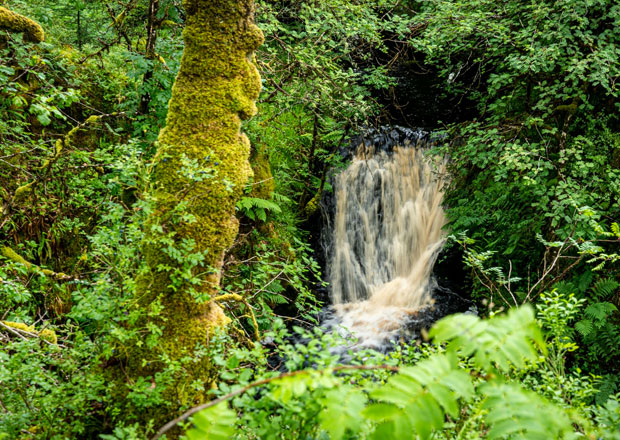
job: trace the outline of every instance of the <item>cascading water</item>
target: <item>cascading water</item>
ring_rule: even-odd
[[[339,174],[334,181],[335,209],[331,231],[327,269],[333,310],[325,325],[343,332],[350,331],[359,341],[358,346],[379,347],[395,337],[407,322],[417,317],[421,311],[433,306],[432,292],[436,285],[432,276],[433,266],[444,241],[443,227],[446,221],[442,207],[445,164],[432,162],[425,157],[423,145],[396,147],[390,153],[361,145],[348,168]]]

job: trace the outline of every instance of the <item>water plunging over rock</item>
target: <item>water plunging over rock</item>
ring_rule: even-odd
[[[358,345],[379,348],[414,327],[418,330],[438,318],[433,296],[438,287],[432,275],[433,267],[445,239],[443,228],[446,222],[442,206],[445,177],[445,161],[433,161],[425,156],[428,137],[412,131],[418,140],[415,146],[406,140],[399,146],[390,146],[389,151],[378,149],[372,144],[362,143],[348,168],[334,178],[334,210],[328,243],[327,280],[330,284],[330,298],[333,305],[323,319],[324,326],[346,334],[349,330],[359,341]],[[449,296],[449,292],[443,289],[443,294]]]

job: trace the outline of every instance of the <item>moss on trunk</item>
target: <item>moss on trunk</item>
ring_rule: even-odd
[[[264,147],[255,148],[252,155],[250,161],[251,162],[254,176],[253,180],[251,196],[254,197],[270,200],[275,190],[275,184],[268,155]]]
[[[45,35],[43,29],[39,24],[32,20],[19,14],[13,12],[3,7],[0,7],[0,29],[4,29],[18,33],[23,32],[26,38],[31,41],[38,43],[43,41]]]
[[[165,386],[169,401],[178,406],[197,404],[204,400],[214,378],[214,369],[208,356],[197,356],[197,347],[207,347],[214,327],[226,325],[230,321],[215,301],[197,301],[190,288],[213,297],[218,291],[224,251],[232,245],[238,229],[234,208],[251,173],[249,161],[250,146],[248,138],[240,131],[241,121],[256,113],[255,103],[261,88],[260,77],[254,63],[253,53],[263,40],[262,32],[253,24],[254,0],[184,0],[187,16],[184,34],[185,47],[180,69],[174,85],[166,126],[160,133],[152,177],[154,210],[146,225],[147,233],[143,248],[148,270],[138,278],[136,294],[143,309],[157,303],[161,309],[157,315],[149,318],[148,325],[155,325],[163,329],[157,345],[150,348],[140,343],[128,349],[126,371],[131,376],[154,377],[164,366],[160,360],[162,355],[173,362],[190,358],[171,383],[160,385],[153,380],[154,386]],[[165,266],[172,267],[180,265],[163,249],[170,236],[178,247],[185,240],[195,241],[193,252],[207,252],[203,267],[196,267],[194,272],[202,281],[200,285],[175,284],[170,271],[160,269]],[[160,422],[172,415],[175,408],[153,409],[149,416]],[[187,203],[181,220],[175,210],[182,201]],[[185,170],[188,162],[199,169],[190,172]]]

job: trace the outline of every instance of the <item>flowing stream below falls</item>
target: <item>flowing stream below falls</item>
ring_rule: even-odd
[[[433,268],[444,243],[446,218],[442,206],[446,172],[445,161],[429,159],[426,154],[430,144],[427,134],[410,130],[408,136],[400,145],[385,146],[385,142],[361,142],[349,166],[332,180],[334,191],[325,247],[327,252],[326,265],[331,305],[323,315],[322,326],[341,335],[357,339],[352,348],[388,349],[393,341],[419,336],[419,332],[440,317],[464,309],[464,301],[447,289],[439,286],[433,275]]]

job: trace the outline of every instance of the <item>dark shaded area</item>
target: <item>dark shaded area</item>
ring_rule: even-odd
[[[423,127],[430,130],[442,128],[449,124],[475,119],[479,113],[474,102],[465,95],[456,96],[446,92],[448,84],[446,79],[439,77],[436,69],[425,64],[421,54],[406,51],[398,60],[389,73],[396,79],[396,84],[388,89],[375,91],[375,98],[382,108],[382,112],[379,118],[379,122],[384,124]],[[460,81],[468,79],[461,77]],[[466,73],[460,76],[467,77]]]

